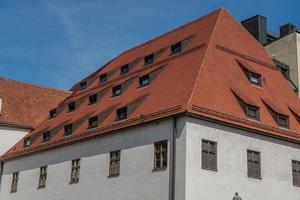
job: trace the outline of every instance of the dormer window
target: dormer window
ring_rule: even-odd
[[[51,134],[50,136],[50,131],[47,131],[43,133],[43,142],[48,142],[50,140]]]
[[[171,48],[171,54],[173,55],[181,52],[182,48],[182,46],[181,42],[179,42],[177,43],[172,45]]]
[[[279,127],[288,128],[289,128],[289,117],[285,115],[279,114],[277,114],[277,122]]]
[[[50,109],[49,115],[49,119],[54,119],[52,118],[56,117],[57,114],[56,109],[52,109],[51,111]]]
[[[96,128],[98,125],[98,116],[94,116],[94,117],[89,118],[89,127],[87,128],[91,129]]]
[[[149,75],[147,75],[149,74],[145,75],[139,78],[139,86],[142,87],[149,85],[150,81],[149,79]]]
[[[119,85],[112,88],[112,93],[113,97],[121,95],[122,89],[121,85]]]
[[[68,112],[74,112],[76,108],[76,102],[72,102],[68,104]]]
[[[123,120],[127,118],[127,107],[123,107],[117,110],[117,119],[118,121]]]
[[[90,96],[89,97],[89,104],[92,105],[97,103],[98,98],[97,94],[97,93]]]
[[[80,90],[85,90],[87,87],[87,81],[84,81],[80,83]]]
[[[72,124],[68,124],[64,126],[64,136],[67,136],[72,134],[73,130],[73,125]]]
[[[154,54],[153,53],[149,55],[147,55],[144,59],[144,64],[145,66],[153,63],[154,61]]]
[[[100,83],[103,83],[107,81],[107,74],[105,73],[106,74],[101,74],[99,77],[99,79]]]
[[[120,68],[121,74],[122,75],[123,74],[127,74],[129,71],[129,64],[127,64],[125,65]]]
[[[254,84],[257,85],[261,86],[261,75],[250,71],[248,72],[249,74],[249,81]]]
[[[31,140],[28,136],[28,138],[25,138],[24,141],[24,148],[26,148],[30,146],[31,144]]]
[[[252,119],[259,120],[260,118],[259,112],[259,108],[258,107],[246,104],[245,107],[246,107],[246,111],[247,117]]]

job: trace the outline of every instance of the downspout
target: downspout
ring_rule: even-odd
[[[172,135],[170,143],[170,159],[169,180],[169,200],[175,200],[175,178],[176,154],[176,145],[177,127],[177,117],[173,117],[172,120],[173,127],[172,130]]]
[[[2,176],[3,172],[4,162],[2,161],[0,161],[0,192],[1,194],[2,182]],[[0,196],[1,196],[1,195],[0,194]]]

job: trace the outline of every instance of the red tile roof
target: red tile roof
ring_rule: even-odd
[[[0,78],[0,97],[2,101],[2,107],[0,115],[0,124],[5,124],[11,126],[16,126],[21,128],[25,128],[32,129],[37,125],[43,121],[48,114],[49,110],[56,106],[60,102],[71,94],[65,91],[31,84],[8,79]]]
[[[10,159],[66,145],[86,139],[97,137],[101,135],[111,133],[123,128],[166,117],[172,116],[181,113],[187,113],[238,126],[258,131],[262,133],[296,141],[300,141],[300,125],[288,107],[300,111],[300,105],[298,97],[290,87],[262,46],[224,9],[220,9],[214,12],[150,41],[124,52],[100,69],[84,79],[87,83],[87,89],[83,91],[78,91],[79,83],[72,88],[73,94],[58,106],[58,116],[41,124],[26,137],[31,137],[32,145],[24,150],[22,141],[4,155],[2,159]],[[272,106],[274,110],[289,115],[290,129],[280,129],[262,100],[273,102]],[[248,119],[243,109],[235,96],[240,95],[243,100],[260,108],[260,122]],[[262,76],[262,86],[251,85],[240,64],[244,64],[248,70],[252,70]],[[128,107],[128,119],[118,122],[116,118],[116,110],[124,106]],[[99,127],[88,131],[88,118],[95,115],[99,115]],[[138,78],[146,74],[150,74],[150,85],[143,88],[138,88]],[[170,46],[182,40],[182,52],[175,55],[170,54]],[[64,137],[63,126],[69,123],[74,123],[74,133],[70,136]],[[117,97],[112,97],[111,88],[122,83],[123,93]],[[154,52],[155,62],[148,66],[144,66],[143,57]],[[88,96],[97,92],[100,98],[97,104],[88,106]],[[51,141],[43,144],[42,139],[42,133],[50,129],[52,135]],[[67,103],[76,101],[78,107],[75,112],[67,113]],[[120,75],[120,67],[129,63],[131,70],[127,75]],[[108,79],[106,83],[99,84],[99,74],[107,73]]]

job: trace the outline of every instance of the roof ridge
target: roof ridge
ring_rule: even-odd
[[[203,65],[207,56],[209,50],[211,46],[211,42],[215,34],[216,28],[219,21],[221,15],[225,9],[224,8],[220,8],[222,9],[216,10],[220,13],[219,14],[216,20],[213,30],[211,34],[211,36],[207,45],[207,46],[204,57],[203,57],[201,65],[199,68],[199,70],[193,87],[192,91],[190,95],[190,97],[186,105],[186,110],[189,110],[191,103],[193,97],[198,84],[198,81],[203,68]]]
[[[67,90],[65,90],[57,88],[46,86],[41,85],[37,85],[35,84],[22,81],[20,81],[12,79],[1,77],[0,76],[0,80],[3,80],[17,83],[30,86],[32,87],[45,89],[59,91],[59,92],[72,93],[71,91]]]

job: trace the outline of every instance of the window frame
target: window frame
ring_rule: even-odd
[[[141,88],[146,86],[150,84],[150,78],[149,74],[148,74],[141,76],[139,79],[139,87]],[[142,82],[144,81],[147,80],[147,83],[145,84]]]
[[[38,189],[41,189],[46,187],[47,175],[47,170],[48,166],[44,166],[40,167],[40,172],[38,185]]]
[[[118,109],[117,108],[116,114],[117,112],[117,121],[119,121],[124,120],[128,118],[128,110],[127,106],[123,107],[122,107]],[[125,113],[125,115],[122,115],[122,113]]]
[[[107,73],[102,73],[104,74],[100,74],[99,77],[99,81],[100,83],[104,83],[108,80]]]
[[[147,66],[154,63],[154,53],[152,53],[144,57],[144,66]]]
[[[79,86],[79,90],[82,91],[86,89],[87,89],[87,81],[84,81],[80,82]]]
[[[122,85],[117,85],[113,87],[112,88],[112,97],[116,97],[121,95],[122,93]],[[119,91],[119,93],[116,93],[116,91]]]
[[[279,113],[276,113],[276,121],[279,127],[284,128],[290,129],[289,128],[289,116],[284,115]],[[285,121],[285,123],[283,124],[281,123],[281,119]],[[285,119],[282,119],[283,118]]]
[[[159,141],[154,143],[153,148],[154,148],[153,153],[154,153],[153,166],[153,171],[162,170],[166,170],[168,167],[168,140],[162,140],[164,141]],[[159,160],[158,158],[157,156],[159,156]]]
[[[293,186],[298,187],[300,187],[300,161],[294,160],[292,160],[292,176]]]
[[[74,101],[69,103],[68,104],[68,113],[71,113],[75,111],[76,109],[76,101]]]
[[[256,73],[251,71],[248,71],[248,78],[251,83],[258,86],[262,86],[262,78],[261,74]],[[252,77],[257,79],[259,81],[255,82],[257,81],[253,81]]]
[[[99,118],[97,114],[96,116],[93,116],[88,119],[88,130],[94,129],[98,127],[99,123],[98,125],[99,122]],[[95,123],[95,125],[92,124]]]
[[[120,170],[121,154],[121,150],[116,150],[118,151],[114,151],[110,152],[109,169],[109,173],[108,177],[115,177],[120,175]]]
[[[31,138],[30,137],[26,137],[25,139],[24,137],[24,142],[23,147],[26,148],[30,147],[31,145]],[[27,143],[28,142],[30,143]]]
[[[217,142],[204,139],[202,139],[201,144],[201,165],[202,169],[207,170],[213,171],[217,171],[218,169],[218,163]],[[205,148],[205,144],[209,146],[208,147],[206,150]],[[212,161],[211,163],[211,159],[214,159],[213,163]]]
[[[46,131],[44,132],[43,133],[43,143],[45,143],[49,141],[50,141],[51,137],[51,135],[50,131]],[[49,139],[46,140],[45,137],[46,139],[45,135],[48,134],[49,134]]]
[[[12,178],[11,187],[10,193],[16,193],[18,189],[19,172],[15,172],[12,174]]]
[[[171,46],[171,55],[174,55],[182,52],[182,42],[178,42],[172,45]]]
[[[74,159],[73,161],[72,159],[71,165],[72,163],[71,168],[71,172],[69,184],[75,184],[79,182],[80,172],[80,165],[81,159]]]
[[[55,108],[49,111],[49,119],[52,119],[56,117],[57,115],[57,109]]]
[[[247,117],[254,120],[258,120],[259,122],[260,118],[260,111],[259,107],[248,104],[245,104],[246,112]],[[249,111],[251,111],[255,112],[255,116],[252,116]]]
[[[128,74],[130,70],[129,68],[129,64],[127,64],[120,67],[120,73],[121,75]]]
[[[93,105],[97,103],[98,101],[98,94],[96,93],[89,96],[89,105]],[[96,99],[93,99],[94,98]]]
[[[261,166],[261,153],[257,151],[249,149],[247,149],[247,175],[249,178],[258,179],[262,179]],[[255,170],[257,170],[257,172],[255,175]],[[256,157],[259,159],[254,159]],[[254,166],[255,165],[257,166]]]
[[[73,134],[73,124],[71,123],[67,124],[64,126],[64,136],[68,136]]]

